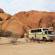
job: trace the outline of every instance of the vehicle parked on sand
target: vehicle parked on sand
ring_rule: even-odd
[[[37,29],[32,29],[28,30],[26,34],[27,38],[29,38],[31,40],[36,40],[45,41],[49,41],[47,40],[53,41],[53,37],[55,36],[53,31],[50,31],[49,28],[35,28]]]

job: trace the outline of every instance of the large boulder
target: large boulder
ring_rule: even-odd
[[[3,23],[4,24],[6,25],[5,22],[11,18],[11,15],[6,13],[1,9],[0,10],[0,29],[3,29],[4,27]]]
[[[5,31],[9,31],[13,33],[13,34],[17,34],[22,37],[24,33],[24,27],[20,21],[13,18],[7,21],[3,24],[3,30]]]
[[[10,19],[11,15],[6,13],[0,13],[0,17],[3,21],[6,20]]]

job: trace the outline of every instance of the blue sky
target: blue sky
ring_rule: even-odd
[[[0,0],[0,8],[4,9],[5,11],[11,14],[15,14],[17,12],[22,11],[26,10],[24,11],[33,10],[37,10],[44,11],[42,10],[47,11],[55,11],[55,0]]]

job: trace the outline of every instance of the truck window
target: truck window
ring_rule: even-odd
[[[49,29],[43,29],[44,31]]]
[[[48,31],[48,34],[52,34],[52,31]]]
[[[31,33],[40,32],[41,32],[41,29],[37,29],[39,30],[31,30]]]

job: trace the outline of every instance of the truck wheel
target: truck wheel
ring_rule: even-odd
[[[50,38],[49,42],[53,42],[52,38],[51,40]]]
[[[34,41],[34,38],[32,36],[31,41]]]
[[[46,37],[43,37],[43,41],[47,41]]]

